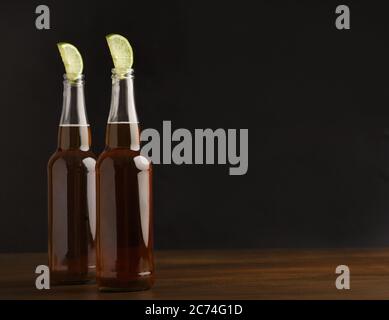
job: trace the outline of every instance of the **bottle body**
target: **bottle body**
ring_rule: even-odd
[[[74,114],[85,112],[84,107],[78,105],[79,101],[66,106],[69,110],[65,110],[65,100],[76,101],[81,97],[71,100],[69,95],[76,95],[77,88],[65,88],[71,84],[65,82],[64,99],[64,108],[58,134],[58,148],[49,160],[47,168],[48,174],[48,250],[51,284],[68,284],[85,283],[94,279],[95,273],[95,167],[96,157],[90,150],[91,135],[89,125],[84,121],[76,120],[71,115],[69,121],[63,121],[64,114],[71,110]]]
[[[114,79],[112,97],[111,110],[106,133],[106,148],[98,158],[96,166],[97,206],[97,248],[96,252],[97,262],[97,281],[100,291],[132,291],[148,289],[154,284],[153,239],[152,177],[152,166],[150,161],[140,155],[139,140],[139,128],[136,119],[135,107],[131,98],[132,92],[132,79]],[[124,110],[125,108],[134,110]],[[112,110],[116,109],[118,113]]]

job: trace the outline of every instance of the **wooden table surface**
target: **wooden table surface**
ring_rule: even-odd
[[[121,293],[98,293],[95,284],[53,287],[49,290],[36,290],[35,285],[35,266],[46,263],[46,254],[0,254],[0,299],[389,299],[389,249],[315,250],[267,250],[213,251],[156,251],[157,280],[153,289],[148,291]],[[351,290],[337,290],[335,286],[336,275],[335,268],[341,264],[349,266],[351,273]]]

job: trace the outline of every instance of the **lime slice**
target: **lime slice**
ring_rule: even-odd
[[[133,52],[132,48],[130,44],[126,38],[120,35],[116,34],[111,34],[106,36],[106,37],[115,68],[116,73],[121,76],[122,76],[129,72],[132,66],[133,62]]]
[[[58,43],[57,45],[65,68],[67,77],[70,81],[74,81],[78,79],[81,75],[83,71],[83,61],[81,55],[76,47],[68,43]]]

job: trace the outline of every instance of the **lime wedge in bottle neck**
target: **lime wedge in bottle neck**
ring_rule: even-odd
[[[130,71],[133,64],[133,52],[132,48],[130,44],[126,38],[120,35],[116,34],[111,34],[106,36],[106,38],[109,48],[113,61],[115,69],[115,73],[121,77],[122,77]]]
[[[75,81],[81,77],[83,70],[83,62],[82,57],[77,48],[71,44],[67,43],[58,43],[57,46],[61,56],[65,69],[67,79],[71,81]]]

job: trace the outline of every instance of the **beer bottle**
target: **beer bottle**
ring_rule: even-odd
[[[135,106],[133,84],[133,70],[119,65],[121,62],[128,63],[128,51],[123,54],[127,56],[121,59],[123,47],[130,48],[127,40],[119,35],[112,35],[107,37],[111,52],[114,59],[115,67],[112,71],[112,91],[110,111],[106,131],[106,145],[105,149],[98,159],[96,164],[97,202],[97,283],[101,291],[131,291],[148,289],[152,286],[154,265],[153,261],[152,204],[152,170],[150,161],[144,157],[140,155],[140,130]],[[119,57],[119,62],[115,63],[115,57]],[[119,52],[115,52],[117,43]]]
[[[91,134],[85,109],[84,88],[84,79],[82,73],[82,59],[81,63],[81,69],[74,73],[72,69],[79,68],[77,58],[78,50],[70,44],[58,44],[59,48],[67,70],[64,76],[63,101],[62,113],[58,133],[58,146],[56,151],[51,157],[48,163],[48,218],[49,234],[48,249],[51,284],[61,284],[86,283],[95,277],[95,172],[95,156],[90,149],[91,143]]]

